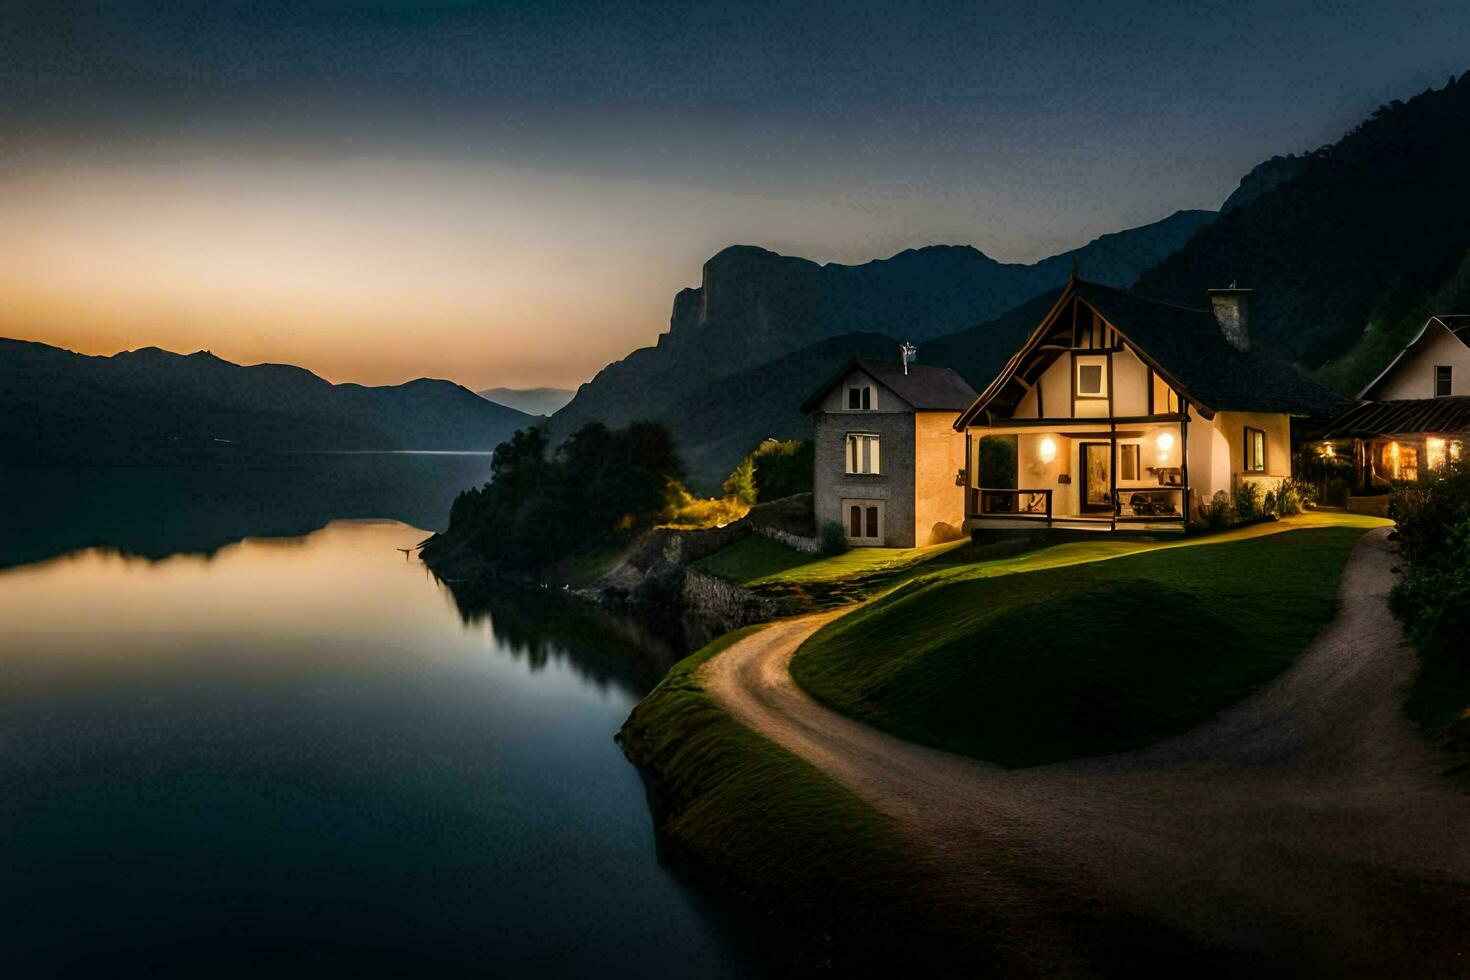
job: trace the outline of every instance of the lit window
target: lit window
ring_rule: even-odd
[[[1076,369],[1076,394],[1078,398],[1106,398],[1106,358],[1078,358]]]
[[[1246,472],[1264,472],[1266,468],[1266,433],[1262,430],[1245,426],[1245,451],[1244,468]]]
[[[1140,446],[1136,444],[1120,444],[1118,448],[1120,456],[1120,479],[1127,480],[1140,480]]]
[[[1178,394],[1159,376],[1151,372],[1152,392],[1152,414],[1176,414],[1180,412]]]
[[[1451,395],[1452,385],[1452,366],[1446,365],[1435,366],[1434,385],[1434,397],[1447,397]]]
[[[855,386],[847,388],[847,410],[872,410],[872,386]]]
[[[851,474],[876,475],[881,473],[880,466],[879,436],[874,434],[858,433],[848,433],[846,437],[846,473]]]

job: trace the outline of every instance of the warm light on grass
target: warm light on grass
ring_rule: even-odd
[[[1125,541],[1109,538],[1061,545],[1008,559],[943,568],[914,576],[900,589],[820,630],[795,655],[791,672],[803,687],[824,703],[901,737],[1011,766],[1036,764],[1144,746],[1199,724],[1289,667],[1333,614],[1341,568],[1363,532],[1387,522],[1355,515],[1313,513],[1289,520],[1171,542]]]

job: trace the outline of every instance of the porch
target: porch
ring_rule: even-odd
[[[1184,421],[1176,417],[1131,421],[1125,427],[1106,419],[1038,426],[1013,422],[1004,425],[972,428],[967,434],[966,530],[1020,530],[1040,527],[1087,531],[1183,531],[1189,503]]]

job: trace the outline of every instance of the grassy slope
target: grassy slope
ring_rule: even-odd
[[[924,868],[886,816],[875,811],[809,763],[732,720],[706,694],[695,675],[700,665],[759,627],[749,627],[724,636],[677,664],[633,712],[618,736],[629,758],[654,776],[661,792],[659,834],[777,913],[826,932],[859,933],[869,925],[893,939],[894,928],[907,920],[935,922],[934,909],[919,906],[931,901]],[[844,947],[862,938],[846,935]]]
[[[856,548],[833,557],[805,554],[771,539],[758,535],[748,535],[729,547],[697,563],[697,567],[739,584],[748,586],[832,583],[894,571],[936,558],[961,546],[963,541],[910,549],[874,548]]]
[[[1365,528],[1382,524],[1371,519],[1322,514],[1166,544],[1109,539],[1057,546],[1014,558],[938,570],[818,632],[792,661],[795,679],[819,700],[902,737],[1014,766],[1034,764],[1144,745],[1198,724],[1287,667],[1333,614],[1337,582],[1348,553]]]

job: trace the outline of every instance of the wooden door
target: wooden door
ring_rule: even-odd
[[[1110,512],[1112,508],[1112,448],[1110,443],[1095,443],[1089,442],[1080,444],[1080,470],[1082,477],[1081,509],[1083,513]]]

